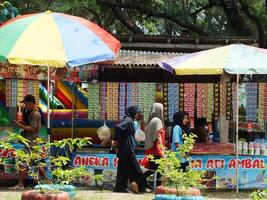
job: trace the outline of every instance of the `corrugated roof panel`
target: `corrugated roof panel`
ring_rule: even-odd
[[[157,62],[160,61],[171,58],[184,55],[186,53],[182,53],[164,52],[158,52],[144,51],[124,50],[120,50],[118,55],[113,64],[114,65],[157,65]]]

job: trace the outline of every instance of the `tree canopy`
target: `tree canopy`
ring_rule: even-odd
[[[41,12],[49,9],[55,12],[62,12],[83,17],[97,23],[101,26],[113,33],[118,34],[136,34],[174,36],[190,36],[201,37],[205,36],[220,37],[258,37],[260,47],[267,47],[267,0],[37,0],[22,0],[18,1],[14,0],[9,1],[18,8],[22,14],[36,12]]]
[[[18,9],[11,4],[10,2],[6,1],[2,3],[0,0],[0,25],[5,22],[17,16],[18,14]]]

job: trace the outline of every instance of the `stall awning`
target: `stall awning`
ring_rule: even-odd
[[[173,58],[168,60],[162,61],[158,63],[160,67],[168,71],[177,75],[215,75],[222,74],[224,71],[230,74],[267,74],[267,50],[265,49],[249,46],[241,44],[232,44],[226,46],[199,52]]]

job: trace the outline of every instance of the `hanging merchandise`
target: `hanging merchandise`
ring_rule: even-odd
[[[167,121],[168,121],[172,120],[172,116],[171,118],[168,118],[168,112],[169,108],[168,99],[168,85],[169,84],[165,83],[163,85],[163,99],[164,115],[164,120]]]
[[[226,99],[226,118],[227,120],[231,120],[232,118],[232,84],[228,82],[227,84]]]
[[[99,82],[100,92],[100,118],[102,119],[106,119],[106,84],[105,82],[101,82],[100,84]]]
[[[247,101],[246,110],[246,120],[249,121],[257,121],[257,103],[258,87],[257,83],[247,83],[245,84],[246,92],[246,103]]]
[[[36,101],[36,105],[39,105],[39,100],[40,100],[39,96],[40,92],[39,81],[33,81],[33,93],[32,93],[34,96]]]
[[[237,96],[236,91],[237,93],[236,87],[236,83],[233,83],[232,86],[232,114],[233,112],[232,117],[233,121],[237,121],[236,120],[237,111],[236,113],[237,106]]]
[[[214,84],[214,119],[217,120],[219,119],[219,114],[220,104],[220,100],[219,102],[220,98],[220,94],[219,96],[220,88],[220,84]]]
[[[195,98],[195,84],[193,83],[185,83],[184,86],[184,111],[186,111],[189,115],[190,118],[194,118]]]
[[[12,97],[12,80],[10,79],[8,80],[6,80],[6,91],[5,89],[6,93],[6,105],[7,107],[11,107],[12,103],[12,98],[9,97]]]
[[[148,119],[152,104],[155,102],[155,89],[156,91],[155,84],[153,83],[138,83],[138,104],[139,108],[143,111],[144,116],[144,120],[147,121],[147,119]]]
[[[99,119],[100,108],[99,103],[100,103],[99,98],[99,84],[88,84],[88,118],[91,119]]]
[[[227,91],[226,87],[226,83],[221,83],[220,86],[220,93],[219,97],[220,107],[220,116],[225,117],[226,117],[226,89]]]
[[[118,111],[119,107],[118,103],[119,93],[118,89],[119,85],[118,83],[109,83],[111,82],[107,83],[107,88],[106,103],[106,107],[107,119],[112,120],[118,120],[119,115]]]
[[[207,106],[207,122],[212,122],[213,118],[212,117],[214,109],[214,85],[213,83],[209,83],[208,86],[208,91]]]
[[[11,83],[12,87],[12,96],[11,96],[12,98],[11,103],[11,107],[16,107],[17,105],[18,90],[18,80],[14,79],[12,81],[12,85]]]
[[[168,112],[169,122],[171,122],[173,121],[173,117],[174,113],[178,112],[179,110],[179,84],[175,83],[169,83],[168,86]]]
[[[20,105],[20,102],[24,99],[24,95],[25,93],[28,94],[34,94],[32,93],[28,93],[28,89],[26,88],[24,89],[23,85],[25,85],[27,87],[27,82],[26,80],[24,84],[24,82],[22,79],[18,79],[20,80],[17,80],[17,101],[16,105]],[[33,88],[33,85],[32,86]]]
[[[20,102],[25,98],[23,97],[29,94],[33,95],[35,97],[36,105],[39,105],[39,81],[28,80],[16,79],[10,79],[6,80],[6,96],[10,98],[6,98],[6,106],[9,107],[15,107],[21,104]]]
[[[137,105],[138,101],[138,84],[136,83],[127,83],[127,92],[126,107],[128,107],[132,105]]]
[[[258,108],[258,120],[263,126],[264,121],[266,121],[267,119],[267,83],[259,83],[259,91]]]
[[[156,94],[155,101],[161,103],[163,103],[163,84],[161,83],[155,83],[156,85]]]
[[[265,93],[267,93],[267,90],[266,92],[265,88],[266,83],[259,83],[259,90],[258,107],[258,123],[261,124],[262,127],[264,124],[266,109],[266,105],[265,103],[267,99],[265,95]]]
[[[264,119],[266,122],[267,118],[267,83],[265,83],[264,86],[265,90],[264,88]]]
[[[119,120],[123,120],[123,119],[125,112],[125,105],[126,89],[126,83],[119,83]]]
[[[206,118],[207,118],[208,114],[208,84],[203,84],[202,93],[202,116]]]
[[[203,117],[203,91],[204,87],[203,85],[205,84],[200,84],[202,83],[198,84],[197,85],[197,98],[196,102],[197,100],[196,104],[197,114],[197,118],[199,118]]]
[[[184,111],[184,107],[185,97],[184,99],[185,91],[185,84],[179,84],[179,111]]]
[[[147,93],[145,93],[145,97],[144,112],[144,118],[147,120],[149,116],[151,109],[152,106],[155,101],[156,95],[156,84],[154,83],[147,83]]]

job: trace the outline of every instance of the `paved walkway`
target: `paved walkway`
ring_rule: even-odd
[[[78,190],[78,192],[76,200],[150,200],[154,199],[154,194],[143,194],[123,193],[115,193],[108,191],[87,190]],[[233,192],[229,192],[223,193],[217,192],[219,193],[208,193],[206,200],[219,200],[217,199],[225,200],[229,199],[234,200],[238,200],[242,199],[245,200],[249,200],[248,195],[249,197],[249,193],[238,195],[237,194]],[[21,191],[0,190],[0,200],[20,200],[21,198]]]
[[[78,193],[77,200],[150,200],[154,199],[154,194],[143,194],[123,193],[115,193],[107,191],[85,191],[87,192]],[[238,200],[242,199],[245,200],[249,200],[249,198],[244,198],[244,196],[248,197],[248,194],[244,195],[241,195],[237,197],[235,193],[233,192],[234,193],[229,193],[226,195],[219,193],[218,192],[218,196],[216,193],[211,193],[209,196],[211,197],[206,197],[206,200],[219,200],[217,199],[225,200],[229,199],[234,200]]]

